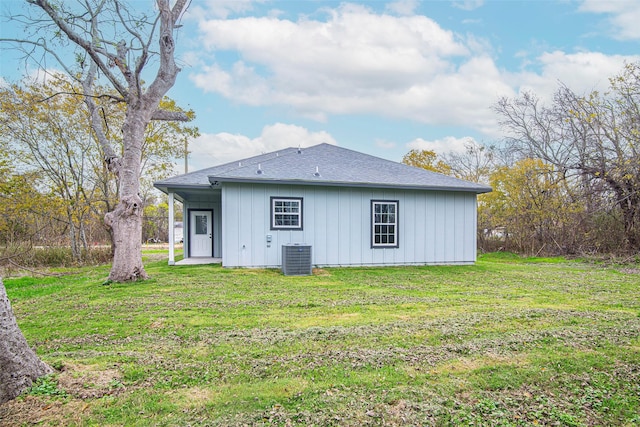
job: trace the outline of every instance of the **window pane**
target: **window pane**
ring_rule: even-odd
[[[398,206],[397,202],[372,202],[372,241],[374,246],[396,246],[397,238],[397,216]]]
[[[302,218],[302,199],[278,199],[272,198],[272,227],[290,228],[294,229],[297,228],[301,228]]]
[[[292,226],[298,225],[298,216],[294,215],[283,215],[282,218],[283,221],[283,225]]]
[[[203,235],[207,234],[208,225],[207,220],[207,216],[205,215],[195,215],[195,234],[198,235]]]

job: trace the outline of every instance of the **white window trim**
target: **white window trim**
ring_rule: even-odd
[[[371,200],[371,248],[399,248],[399,200]],[[375,209],[376,205],[394,205],[395,209],[395,222],[391,223],[375,223]],[[376,225],[387,226],[391,225],[394,226],[394,243],[376,243],[375,240],[376,234],[375,229]]]
[[[271,230],[303,230],[303,198],[297,197],[271,197],[270,205],[271,217],[270,221],[271,223]],[[276,213],[275,208],[277,202],[284,202],[298,202],[298,212],[290,213],[289,211],[286,215],[292,215],[298,217],[298,225],[276,225],[276,215],[284,215],[286,214],[280,213]]]

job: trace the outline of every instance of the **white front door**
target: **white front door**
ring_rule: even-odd
[[[190,232],[189,237],[190,235],[190,257],[211,257],[213,248],[212,241],[212,211],[190,211],[190,220],[189,224]]]

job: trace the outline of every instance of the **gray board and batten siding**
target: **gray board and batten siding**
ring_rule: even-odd
[[[281,263],[281,245],[299,242],[313,247],[313,264],[317,266],[345,266],[473,263],[476,259],[476,197],[473,193],[332,187],[251,184],[226,183],[222,190],[223,220],[225,224],[223,232],[223,265],[231,267],[279,267]],[[371,200],[397,200],[399,205],[398,232],[398,248],[371,248]],[[270,230],[270,199],[272,195],[303,198],[304,226],[302,230]],[[265,244],[265,236],[271,234],[272,239],[270,247]]]

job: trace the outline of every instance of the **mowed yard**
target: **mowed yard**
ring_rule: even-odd
[[[527,259],[505,254],[487,254],[473,266],[319,269],[311,277],[286,277],[276,270],[223,269],[218,266],[166,266],[166,260],[149,259],[146,267],[153,279],[141,283],[102,285],[109,267],[84,269],[59,277],[4,278],[22,332],[43,360],[56,368],[56,373],[33,388],[30,393],[0,407],[0,425],[251,425],[383,426],[436,425],[566,425],[640,425],[640,268],[551,259]]]

